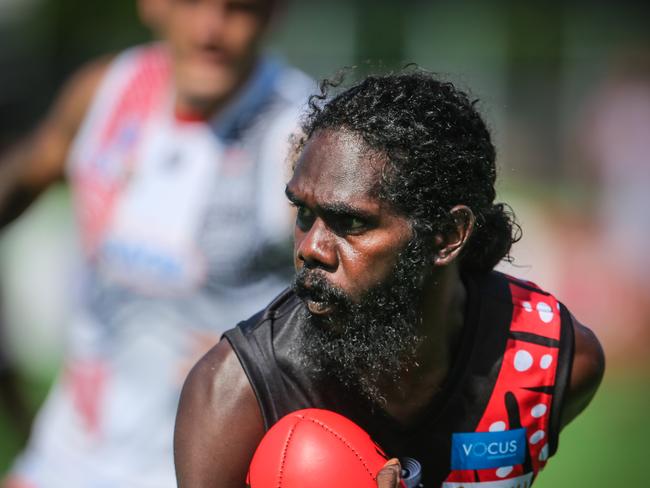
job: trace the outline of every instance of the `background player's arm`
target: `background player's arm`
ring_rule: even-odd
[[[238,359],[227,341],[223,339],[201,359],[189,374],[182,391],[175,429],[174,454],[179,488],[244,488],[247,470],[255,450],[264,435],[264,425],[255,395]]]
[[[0,155],[0,228],[4,226],[16,218],[49,184],[62,177],[64,165],[71,142],[81,122],[96,88],[107,66],[107,60],[90,64],[78,72],[65,86],[48,114],[31,134]],[[27,437],[31,417],[27,403],[18,386],[20,380],[11,364],[7,361],[0,369],[0,388],[5,409],[12,417],[13,426],[19,430],[22,436]]]
[[[108,59],[103,59],[89,64],[72,76],[63,89],[47,115],[39,124],[33,132],[0,156],[0,228],[13,220],[43,191],[52,183],[63,176],[65,163],[71,143],[81,123],[98,85],[107,67]]]
[[[604,374],[605,363],[604,352],[597,338],[591,330],[578,322],[574,317],[572,317],[575,339],[575,349],[567,399],[564,405],[561,417],[561,427],[565,426],[587,407],[598,389]]]

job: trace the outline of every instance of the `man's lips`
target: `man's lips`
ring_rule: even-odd
[[[305,303],[310,312],[315,315],[325,315],[331,313],[333,310],[333,306],[329,304],[322,302],[313,300],[309,298],[305,300]]]
[[[231,64],[231,57],[225,50],[219,49],[214,49],[198,47],[192,51],[190,57],[194,62],[211,65],[219,65],[217,66]]]

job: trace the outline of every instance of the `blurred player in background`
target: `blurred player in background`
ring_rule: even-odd
[[[26,141],[4,154],[0,168],[0,218],[3,225],[14,219],[51,183],[66,175],[71,183],[80,239],[80,256],[83,272],[78,304],[74,314],[63,369],[35,423],[27,449],[17,460],[5,487],[162,487],[175,485],[171,450],[174,418],[180,387],[190,365],[235,321],[256,311],[284,286],[291,266],[291,219],[282,191],[285,179],[284,164],[289,138],[313,83],[304,74],[260,54],[262,40],[280,0],[140,0],[140,15],[166,42],[132,48],[115,57],[90,63],[71,78],[48,115]]]

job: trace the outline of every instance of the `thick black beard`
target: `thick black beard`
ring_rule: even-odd
[[[427,252],[423,250],[421,243],[414,238],[398,256],[396,264],[388,279],[369,290],[359,300],[354,301],[342,290],[330,284],[321,271],[304,267],[296,274],[292,288],[302,300],[308,299],[332,306],[334,312],[325,316],[311,314],[306,308],[300,337],[293,351],[302,367],[317,381],[336,381],[349,390],[358,392],[374,405],[383,406],[387,401],[382,392],[389,388],[399,387],[399,378],[402,373],[418,366],[416,359],[416,350],[422,339],[418,332],[421,321],[421,301],[423,285],[431,267]]]

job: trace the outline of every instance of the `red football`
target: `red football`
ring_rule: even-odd
[[[254,455],[249,470],[247,482],[251,488],[376,488],[376,476],[387,460],[385,455],[364,430],[345,417],[331,411],[319,409],[305,409],[293,412],[280,420],[265,434]]]

